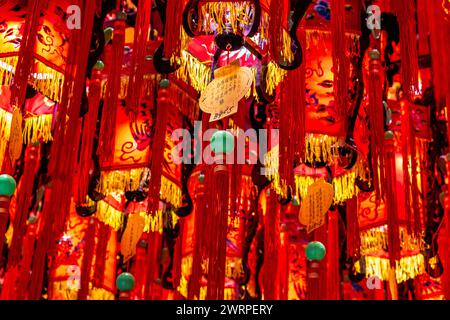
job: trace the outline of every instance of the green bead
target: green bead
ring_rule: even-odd
[[[94,66],[94,69],[97,70],[101,71],[103,70],[105,66],[103,62],[100,60],[98,60]]]
[[[117,20],[126,20],[127,18],[127,14],[124,12],[121,11],[117,12],[116,16]]]
[[[224,153],[228,154],[234,151],[234,138],[233,134],[229,132],[224,130],[219,130],[221,131],[216,131],[213,135],[211,139],[211,150],[215,153],[217,154]]]
[[[130,273],[126,272],[122,272],[117,278],[116,281],[116,285],[119,291],[130,291],[134,288],[135,284],[135,280],[134,276]]]
[[[325,247],[321,242],[315,241],[313,241],[309,243],[308,244],[305,251],[307,259],[313,261],[313,260],[320,261],[325,257],[326,251]]]
[[[160,86],[163,88],[168,88],[170,85],[170,81],[167,79],[162,79],[160,82]]]
[[[442,207],[446,206],[445,205],[445,199],[446,195],[447,195],[445,191],[444,191],[440,193],[439,196],[439,201]]]
[[[16,189],[16,182],[13,177],[10,176],[6,174],[2,174],[1,176],[0,174],[0,195],[3,196],[8,196],[8,197],[12,196]]]
[[[110,27],[104,29],[105,44],[108,44],[111,40],[113,36],[114,29]]]
[[[33,215],[28,218],[28,223],[33,224],[37,221],[37,216]]]
[[[389,140],[394,139],[394,133],[391,131],[389,130],[385,132],[385,140]]]
[[[374,60],[379,60],[381,56],[380,52],[376,49],[374,49],[369,52],[369,57]]]
[[[292,199],[292,205],[295,206],[299,206],[299,202],[297,197],[295,195]]]
[[[202,173],[201,172],[198,176],[198,181],[199,183],[203,183],[205,178],[205,175]]]

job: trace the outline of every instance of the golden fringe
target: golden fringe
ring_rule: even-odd
[[[23,140],[24,144],[33,144],[40,141],[47,142],[53,140],[51,129],[52,129],[52,124],[53,114],[44,114],[42,115],[34,115],[25,117],[24,121],[23,136]]]
[[[292,42],[291,38],[289,34],[286,30],[283,29],[283,47],[281,51],[281,57],[284,62],[291,63],[294,59],[294,55],[292,51]]]
[[[149,97],[153,96],[154,92],[155,84],[156,86],[157,80],[161,77],[158,75],[150,74],[146,74],[143,76],[142,95],[145,97]],[[126,99],[128,91],[129,79],[129,75],[121,75],[120,90],[118,96],[119,99],[122,100]],[[106,91],[107,79],[102,79],[102,92],[101,94],[104,99],[105,97]]]
[[[376,254],[382,251],[387,251],[388,247],[388,242],[387,225],[381,225],[383,226],[376,227],[366,230],[360,232],[361,243],[360,248],[361,255]],[[408,233],[405,227],[400,226],[400,245],[402,250],[411,251],[422,251],[424,247],[423,239],[412,236]]]
[[[325,52],[331,52],[332,48],[327,46],[331,40],[331,31],[326,30],[322,29],[306,29],[306,40],[307,48],[304,48],[305,51],[311,48],[318,48]],[[346,42],[345,46],[347,47],[348,53],[350,56],[355,55],[360,55],[359,41],[360,35],[353,33],[346,32]]]
[[[164,176],[161,176],[161,181],[160,198],[165,201],[169,203],[176,208],[179,208],[182,204],[182,192],[179,186]]]
[[[235,279],[239,278],[244,271],[243,270],[242,262],[241,258],[237,257],[226,257],[225,275],[226,277]],[[193,259],[192,256],[187,256],[182,259],[181,266],[182,274],[190,275],[192,271],[192,263]],[[202,273],[207,275],[208,271],[208,259],[203,259],[202,264]]]
[[[123,193],[127,191],[136,190],[140,187],[141,181],[150,176],[149,172],[150,172],[149,168],[135,168],[137,169],[122,170],[106,171],[102,172],[100,180],[100,187],[99,192],[106,195],[114,193]],[[161,176],[161,181],[160,198],[169,203],[176,208],[180,207],[182,203],[182,192],[180,187],[169,179],[164,176]]]
[[[145,179],[150,176],[150,172],[149,168],[134,168],[136,169],[120,170],[104,171],[101,173],[100,184],[100,188],[98,191],[103,194],[108,195],[112,193],[123,193],[127,191],[136,190],[140,187],[141,180]]]
[[[1,108],[0,109],[0,164],[3,163],[3,162],[6,152],[7,145],[10,137],[10,133],[12,117],[12,113],[10,113]]]
[[[334,147],[338,141],[338,137],[319,134],[306,134],[305,139],[305,161],[310,163],[315,162],[322,162],[331,163],[338,155],[337,148]]]
[[[199,24],[204,32],[209,33],[214,33],[216,32],[220,34],[226,32],[238,33],[243,27],[251,22],[251,16],[247,14],[253,7],[250,1],[236,2],[235,3],[229,2],[219,2],[206,2],[201,6],[199,14]],[[213,24],[216,28],[216,31],[211,27]]]
[[[78,300],[78,289],[73,289],[68,287],[67,281],[54,281],[52,290],[54,297],[56,296],[63,297],[63,300]],[[88,283],[90,288],[89,291],[88,300],[115,300],[115,294],[103,288],[92,287],[92,283]]]
[[[115,231],[119,231],[123,226],[124,220],[124,213],[116,209],[104,201],[99,201],[97,204],[97,210],[95,214],[98,220],[109,226],[115,230]]]
[[[271,96],[274,94],[277,87],[284,79],[287,74],[287,71],[280,68],[277,64],[272,61],[270,61],[267,66],[266,79],[266,93]]]
[[[97,210],[96,215],[97,219],[117,231],[124,227],[123,226],[125,217],[125,213],[116,209],[104,201],[99,201],[97,205]],[[148,215],[147,212],[142,212],[136,213],[145,218],[145,224],[143,232],[149,233],[150,232],[157,232],[162,234],[163,230],[164,223],[163,218],[163,214],[162,210],[158,210],[156,215]],[[171,210],[171,220],[170,218],[172,229],[176,224],[180,218]]]
[[[423,255],[420,253],[415,255],[402,257],[400,260],[396,260],[395,274],[397,283],[400,283],[406,281],[424,273],[425,272],[424,259]],[[382,280],[386,281],[389,280],[390,263],[389,259],[372,256],[365,256],[360,259],[364,259],[363,263],[365,266],[365,270],[362,269],[361,260],[355,263],[355,268],[357,272],[364,273],[367,277],[371,277],[375,276]]]
[[[52,100],[58,102],[60,102],[62,95],[62,85],[64,81],[64,77],[63,73],[59,72],[48,66],[38,60],[35,60],[37,68],[30,76],[30,82],[33,87],[38,91]]]
[[[356,195],[356,191],[355,184],[356,174],[354,170],[351,170],[337,177],[333,177],[332,182],[334,193],[333,198],[334,204],[339,204],[344,202],[352,198]],[[295,187],[296,195],[300,195],[300,198],[303,199],[307,196],[308,192],[308,188],[318,180],[319,180],[319,177],[304,176],[300,176],[296,175],[294,179],[295,179]]]
[[[200,92],[204,91],[210,80],[211,76],[210,69],[204,64],[188,52],[183,50],[181,54],[181,57],[176,59],[180,67],[175,73],[178,79],[190,84],[195,90]]]
[[[177,291],[185,298],[189,297],[188,296],[188,282],[185,276],[184,275],[180,278],[180,282],[178,288],[177,286]],[[224,288],[224,300],[234,300],[237,298],[236,295],[236,290],[233,288]],[[201,286],[200,289],[200,297],[195,296],[193,300],[206,300],[207,286]]]
[[[15,68],[17,64],[18,58],[17,56],[9,56],[11,57],[6,57],[0,58],[0,85],[11,85]]]

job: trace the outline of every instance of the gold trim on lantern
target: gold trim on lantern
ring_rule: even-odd
[[[12,118],[12,113],[10,113],[1,108],[0,109],[0,163],[3,163],[3,160],[6,152],[6,148],[10,137],[10,133]]]
[[[311,163],[316,162],[320,162],[331,163],[338,155],[337,148],[334,148],[338,141],[338,137],[319,134],[306,134],[305,139],[305,161]]]
[[[284,79],[287,74],[287,71],[280,68],[277,64],[272,61],[270,61],[267,66],[267,70],[265,80],[266,78],[266,93],[271,96],[275,93],[275,91],[278,86]]]
[[[181,57],[176,59],[176,60],[180,67],[175,73],[178,79],[190,84],[196,91],[200,92],[204,91],[210,80],[211,76],[210,68],[209,68],[195,57],[188,52],[183,50],[181,54]]]
[[[419,254],[403,257],[399,260],[396,260],[395,275],[397,283],[400,283],[406,281],[424,273],[425,271],[424,257],[420,252]],[[391,278],[389,277],[390,269],[390,259],[373,256],[364,256],[360,259],[364,259],[363,263],[365,266],[365,272],[361,267],[361,262],[357,261],[355,264],[355,270],[359,273],[365,273],[366,277],[377,277],[381,280],[387,281]]]
[[[35,60],[36,69],[31,73],[30,80],[31,85],[39,92],[54,101],[59,102],[61,101],[62,93],[62,85],[64,81],[64,76],[63,74],[48,66],[38,60]]]
[[[24,144],[33,144],[41,140],[46,143],[53,140],[52,134],[51,129],[52,131],[52,126],[53,114],[44,114],[42,115],[34,115],[28,116],[24,118],[23,139]]]
[[[356,176],[355,170],[351,170],[341,175],[332,178],[332,183],[334,192],[333,199],[334,204],[342,203],[354,197],[356,194],[355,182]],[[297,195],[300,195],[301,199],[303,199],[307,196],[309,187],[321,178],[319,177],[306,176],[302,176],[296,175],[294,179],[295,179],[295,190]]]
[[[15,68],[17,64],[18,58],[17,56],[11,56],[7,57],[4,57],[0,58],[0,85],[11,85],[14,73]]]
[[[383,226],[374,227],[360,232],[361,243],[360,247],[360,251],[362,255],[369,255],[378,254],[381,252],[386,252],[388,247],[388,225],[381,225]],[[423,250],[424,246],[423,239],[409,234],[404,226],[400,226],[399,228],[400,246],[402,250],[412,252],[419,252]]]
[[[79,289],[73,288],[68,288],[68,281],[54,281],[53,286],[51,291],[52,293],[52,299],[58,298],[62,298],[62,300],[78,300],[78,293]],[[106,289],[102,288],[93,287],[91,282],[89,283],[89,289],[88,300],[114,300],[115,298],[114,293]]]

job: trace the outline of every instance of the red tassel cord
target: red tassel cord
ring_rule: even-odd
[[[210,228],[205,229],[206,221],[208,217],[207,197],[205,195],[205,185],[209,185],[211,178],[210,176],[211,172],[204,172],[204,182],[198,185],[194,191],[195,193],[195,207],[194,211],[195,217],[193,243],[192,271],[189,280],[188,295],[188,299],[192,300],[200,297],[200,281],[202,277],[202,262],[205,257],[207,250],[205,247],[207,243],[205,236],[206,232],[204,232]]]
[[[89,287],[92,265],[93,258],[94,254],[95,240],[95,219],[90,217],[87,229],[85,233],[84,252],[82,262],[81,270],[80,289],[78,292],[78,300],[87,300],[89,292]]]
[[[7,196],[0,196],[0,248],[4,248],[3,247],[5,239],[5,234],[7,230],[8,222],[10,215],[10,204],[11,198]]]
[[[213,166],[212,180],[211,182],[212,188],[210,191],[211,200],[209,203],[211,207],[209,226],[210,232],[207,241],[209,242],[208,263],[208,283],[206,297],[207,300],[224,300],[224,295],[226,260],[226,248],[228,220],[229,187],[228,170],[225,165],[218,164]]]
[[[279,279],[279,292],[278,299],[283,300],[288,300],[289,284],[289,244],[290,246],[289,239],[289,234],[287,230],[282,230],[280,236],[280,248],[278,256],[279,257],[278,261]]]
[[[264,300],[273,300],[278,299],[279,277],[278,262],[280,246],[280,229],[279,231],[280,217],[279,206],[277,202],[276,194],[274,190],[269,189],[270,194],[267,197],[264,227],[264,262],[263,267],[264,279],[263,283],[264,287]]]
[[[166,16],[164,40],[164,57],[169,59],[173,57],[178,57],[180,56],[182,41],[182,35],[181,33],[183,14],[185,2],[184,0],[168,0],[166,8]]]
[[[348,88],[349,62],[346,54],[347,48],[346,44],[345,25],[345,0],[333,0],[331,4],[331,10],[332,46],[333,68],[334,80],[333,78],[334,96],[334,105],[343,123],[344,132],[341,133],[344,135],[347,130],[348,104],[347,106]]]
[[[178,288],[182,275],[182,263],[183,251],[182,240],[185,234],[186,226],[183,219],[182,219],[178,222],[180,225],[180,233],[178,238],[177,238],[174,250],[173,265],[173,275],[172,279],[173,283],[173,288]],[[176,294],[175,298],[180,298]]]
[[[326,279],[327,254],[322,261],[307,261],[307,290],[306,292],[308,300],[322,300],[326,299]],[[327,248],[327,228],[326,224],[313,231],[313,240],[321,242]]]
[[[353,197],[347,201],[346,206],[346,230],[347,252],[347,256],[351,258],[358,258],[360,254],[360,233],[358,217],[358,204],[357,197]]]
[[[368,113],[370,125],[370,146],[372,166],[373,176],[373,183],[375,190],[377,202],[383,197],[383,188],[380,187],[385,184],[384,179],[384,168],[385,168],[383,156],[384,136],[384,120],[383,91],[384,74],[382,68],[379,52],[375,51],[370,52],[371,58],[369,64],[368,100]]]
[[[134,114],[136,114],[140,102],[144,72],[143,64],[145,61],[147,42],[149,33],[151,19],[152,5],[152,0],[143,0],[138,3],[137,17],[135,29],[132,60],[126,101],[127,109]]]
[[[136,282],[134,291],[137,300],[141,300],[144,299],[145,274],[142,270],[147,270],[146,257],[146,248],[148,247],[147,234],[143,233],[137,245],[136,252],[136,257],[135,262],[133,266],[132,273],[135,277]]]
[[[156,286],[156,280],[159,279],[158,276],[159,267],[160,263],[159,258],[161,250],[162,237],[159,232],[150,232],[148,238],[148,243],[147,258],[146,283],[144,291],[144,296],[146,300],[150,300],[154,298],[158,293]]]
[[[415,15],[416,13],[414,0],[397,0],[391,1],[392,11],[396,14],[400,30],[401,63],[401,69],[402,85],[409,100],[413,99],[415,92],[418,88],[418,58],[416,24],[416,20]]]
[[[23,243],[23,257],[21,262],[20,273],[18,278],[17,291],[17,299],[24,300],[26,296],[27,286],[31,275],[30,272],[33,258],[36,239],[36,235],[37,223],[30,223],[27,228],[27,232],[24,238]]]
[[[37,168],[38,160],[38,147],[31,146],[25,159],[24,172],[20,182],[20,187],[17,193],[16,207],[16,211],[13,223],[13,234],[8,259],[8,268],[15,266],[19,263],[22,256],[22,243],[26,230],[26,224],[29,214],[33,190],[34,180]]]
[[[448,45],[450,42],[450,19],[446,18],[441,1],[426,1],[425,9],[427,14],[427,20],[429,27],[429,38],[432,61],[432,74],[433,88],[437,102],[438,114],[444,106],[450,105],[450,75],[448,71],[450,68],[450,58],[448,55]],[[447,132],[450,136],[450,131]]]
[[[11,98],[12,104],[16,104],[19,108],[23,109],[24,107],[28,82],[34,60],[34,52],[41,11],[45,2],[40,0],[32,0],[27,2],[27,12],[25,22],[23,26],[23,34],[19,50],[17,66],[15,72]]]
[[[396,267],[395,261],[400,259],[400,247],[399,224],[397,213],[396,192],[396,172],[395,155],[394,136],[386,138],[384,147],[386,183],[384,187],[386,191],[385,194],[386,195],[385,199],[388,221],[388,243],[389,255],[391,267]]]
[[[282,48],[284,47],[283,34],[284,29],[287,19],[287,15],[285,15],[287,6],[288,5],[286,0],[282,0],[280,1],[271,1],[269,8],[269,23],[271,31],[269,37],[269,44],[270,54],[273,60],[278,63],[282,58]]]
[[[340,300],[340,285],[341,281],[340,277],[339,248],[339,220],[337,211],[328,211],[328,234],[326,259],[327,261],[327,300]]]
[[[114,23],[114,32],[112,48],[107,48],[106,57],[111,58],[107,60],[108,68],[108,76],[100,130],[99,145],[97,153],[102,163],[108,163],[113,156],[115,139],[110,138],[115,137],[117,110],[119,102],[119,96],[121,81],[122,66],[124,53],[125,31],[125,20],[118,18]]]
[[[169,113],[173,107],[170,98],[169,89],[161,87],[159,91],[159,96],[157,100],[157,113],[155,122],[154,137],[151,149],[152,150],[150,167],[151,171],[151,177],[149,185],[149,191],[148,214],[155,215],[159,207],[160,196],[161,178],[163,169],[162,165],[164,161],[164,153],[166,138],[166,132]]]
[[[88,99],[89,109],[83,120],[83,128],[81,140],[80,155],[78,163],[78,182],[77,203],[84,203],[88,191],[89,177],[89,173],[92,167],[92,156],[94,139],[101,96],[101,70],[94,69],[89,85],[89,95]]]
[[[111,234],[111,228],[107,225],[101,222],[96,223],[98,227],[97,245],[95,249],[95,258],[94,273],[92,281],[94,287],[98,288],[102,288],[104,286],[105,268],[106,257],[108,244]]]

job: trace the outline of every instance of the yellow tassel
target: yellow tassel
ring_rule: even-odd
[[[36,64],[36,68],[30,77],[30,82],[33,87],[38,91],[52,100],[58,102],[60,102],[62,95],[62,84],[64,81],[64,76],[62,72],[57,71],[38,60],[35,60]]]
[[[403,257],[399,260],[396,260],[395,273],[396,282],[399,283],[406,281],[424,273],[425,272],[424,257],[420,252],[419,254]],[[389,281],[391,268],[389,259],[375,256],[364,256],[360,259],[364,259],[365,270],[362,270],[361,261],[356,262],[355,267],[358,272],[364,272],[367,278],[377,276],[380,280]]]
[[[252,8],[253,7],[249,1],[235,2],[223,2],[220,1],[216,2],[206,2],[201,6],[199,18],[199,24],[204,32],[209,33],[223,33],[223,31],[236,33],[242,29],[242,25],[249,25],[252,18],[249,14]],[[216,29],[212,28],[213,24]]]
[[[0,58],[0,85],[11,85],[14,72],[15,69],[17,64],[18,59],[17,56],[12,56],[8,57],[4,57]]]
[[[355,181],[356,173],[352,170],[347,172],[340,176],[335,177],[332,179],[332,183],[334,192],[333,201],[336,204],[342,203],[356,195]],[[301,199],[303,199],[307,196],[308,192],[308,188],[318,180],[321,178],[317,177],[307,176],[302,176],[296,175],[294,179],[295,181],[295,190],[297,195],[300,195]]]
[[[178,79],[179,79],[190,84],[195,90],[200,92],[204,91],[206,87],[210,80],[211,76],[210,69],[203,63],[189,53],[183,49],[181,56],[177,61],[180,67],[175,73]]]
[[[97,204],[97,211],[95,215],[99,221],[100,221],[114,229],[116,231],[120,230],[123,226],[124,220],[124,213],[116,209],[104,201],[99,201]]]
[[[121,194],[127,191],[136,190],[139,188],[142,180],[146,180],[150,175],[148,168],[137,168],[135,169],[123,170],[103,171],[101,175],[100,182],[99,192],[106,195],[116,194],[117,193]],[[182,190],[178,185],[162,175],[161,180],[161,184],[160,195],[161,199],[169,203],[176,208],[180,207],[182,203]]]
[[[6,148],[10,137],[10,133],[12,117],[12,113],[10,113],[1,108],[0,109],[0,164],[3,163],[4,157],[6,153]]]
[[[29,116],[24,118],[23,139],[24,144],[32,144],[40,141],[47,142],[51,141],[53,139],[51,131],[53,115],[51,114],[45,114],[41,115],[35,115]]]
[[[51,291],[52,293],[52,299],[63,300],[78,300],[78,289],[74,288],[70,288],[68,285],[68,281],[54,281],[53,286]],[[88,300],[114,300],[116,295],[112,292],[103,288],[92,287],[92,283],[89,283],[89,291]]]
[[[283,80],[287,74],[287,71],[280,68],[277,64],[272,61],[270,61],[267,66],[266,79],[266,93],[271,96],[275,93],[275,91],[278,86]]]
[[[171,204],[176,208],[180,207],[182,203],[182,192],[179,186],[164,176],[161,176],[161,181],[160,198]]]
[[[338,155],[337,148],[334,147],[338,141],[338,138],[333,136],[314,134],[306,134],[305,139],[305,160],[308,162],[324,162],[329,163],[333,161]]]

